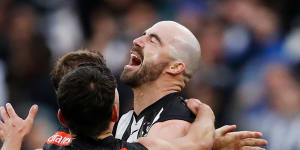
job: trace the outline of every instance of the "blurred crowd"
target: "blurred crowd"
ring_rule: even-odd
[[[15,107],[18,114],[24,117],[32,104],[38,104],[40,108],[34,129],[27,139],[24,144],[24,150],[41,147],[46,140],[57,128],[56,113],[57,109],[55,92],[49,79],[49,73],[58,57],[68,52],[83,48],[98,50],[105,56],[108,65],[118,80],[124,65],[128,63],[132,41],[152,25],[161,20],[174,20],[186,26],[193,32],[200,42],[202,53],[201,66],[184,92],[186,97],[198,98],[212,107],[216,115],[216,127],[228,124],[236,124],[240,130],[256,130],[261,131],[269,142],[267,149],[272,150],[300,150],[300,82],[300,10],[297,6],[296,0],[198,0],[154,0],[150,1],[136,0],[41,0],[0,0],[0,105],[10,102]],[[129,87],[119,82],[118,86],[120,94],[121,114],[126,112],[132,105],[132,93]]]

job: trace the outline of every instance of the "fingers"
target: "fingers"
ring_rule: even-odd
[[[237,132],[233,132],[228,134],[236,134],[234,135],[240,139],[251,138],[261,138],[262,137],[262,133],[260,132],[245,131],[241,131]]]
[[[1,129],[2,128],[4,127],[4,124],[0,119],[0,131]]]
[[[5,124],[9,119],[9,117],[4,107],[2,105],[0,108],[0,114]]]
[[[18,116],[17,115],[14,110],[11,104],[9,103],[7,103],[6,106],[7,112],[10,118],[14,118]]]
[[[241,150],[266,150],[264,148],[258,147],[252,147],[244,146],[246,147],[242,147]]]
[[[0,130],[0,139],[3,143],[4,141],[4,134],[3,130]]]
[[[201,104],[200,100],[196,99],[189,99],[185,100],[185,101],[190,110],[196,115],[197,115],[199,108]]]
[[[33,121],[38,111],[38,105],[33,105],[30,110],[28,115],[26,119],[27,120]]]
[[[188,104],[187,105],[192,112],[196,115],[197,115],[196,117],[196,121],[200,119],[202,118],[200,117],[206,116],[204,117],[209,118],[214,121],[215,117],[213,112],[209,106],[203,103],[200,100],[192,98],[190,99],[188,99],[184,101]]]
[[[262,139],[248,138],[249,139],[245,139],[241,140],[240,145],[241,146],[264,146],[268,144],[268,142],[266,140]]]
[[[215,118],[214,114],[211,108],[207,105],[203,103],[202,103],[199,108],[198,111],[195,121],[200,121],[200,120],[204,121],[204,122],[209,120],[210,122],[211,120],[214,125]]]
[[[234,131],[236,129],[236,125],[226,125],[221,127],[217,129],[216,128],[216,132],[217,136],[221,136],[226,134],[227,133]]]

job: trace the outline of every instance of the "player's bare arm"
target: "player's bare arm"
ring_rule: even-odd
[[[263,139],[259,139],[263,136],[261,132],[243,131],[234,132],[235,128],[236,130],[236,125],[230,126],[226,125],[216,130],[216,138],[214,142],[214,146],[213,149],[216,150],[262,150],[264,149],[258,146],[263,146],[267,145],[267,141]],[[191,124],[188,122],[180,120],[171,120],[167,121],[154,124],[152,128],[150,130],[148,136],[150,137],[154,137],[164,139],[173,139],[185,136]]]
[[[168,139],[173,139],[185,136],[186,135],[191,124],[189,122],[181,120],[167,120],[169,121],[159,122],[154,124],[151,128],[147,136],[150,137],[163,139],[167,140]]]
[[[139,139],[139,142],[146,146],[149,149],[164,150],[168,149],[173,150],[187,150],[185,149],[194,150],[210,150],[212,149],[215,136],[215,132],[214,123],[215,117],[212,111],[208,105],[204,104],[197,100],[193,99],[194,100],[190,100],[187,104],[188,106],[197,116],[194,122],[192,123],[185,136],[171,140],[163,140],[161,139],[148,137]]]

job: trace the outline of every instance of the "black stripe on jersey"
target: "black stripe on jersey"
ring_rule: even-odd
[[[126,130],[123,135],[122,138],[123,139],[128,139],[131,134],[131,126],[133,123],[134,117],[131,117],[131,122],[130,120],[129,126],[127,126]]]
[[[138,115],[132,110],[127,113],[121,117],[128,118],[129,120],[129,116],[131,116],[131,120],[129,124],[127,123],[129,122],[124,119],[120,119],[118,125],[116,133],[119,136],[116,138],[121,138],[129,142],[136,140],[136,138],[147,136],[148,133],[151,127],[157,122],[161,122],[169,120],[181,120],[189,122],[193,122],[194,118],[195,120],[195,115],[190,111],[184,102],[184,98],[182,97],[180,93],[172,93],[170,94],[165,96],[151,105],[146,108]],[[132,129],[139,129],[139,130],[138,134],[132,134],[131,128]],[[122,125],[126,125],[128,127],[122,127]],[[138,121],[142,121],[142,123],[140,122]],[[135,118],[135,120],[132,119]],[[121,134],[124,133],[123,135]]]

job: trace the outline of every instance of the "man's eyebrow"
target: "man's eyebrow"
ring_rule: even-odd
[[[156,34],[154,33],[150,33],[149,36],[152,37],[153,37],[158,41],[160,45],[164,45],[163,44],[160,37]]]

